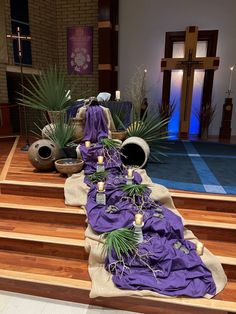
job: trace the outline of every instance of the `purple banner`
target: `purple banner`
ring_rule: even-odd
[[[67,28],[67,57],[68,73],[76,75],[77,74],[92,74],[93,70],[93,28],[89,26],[84,27],[71,27]]]

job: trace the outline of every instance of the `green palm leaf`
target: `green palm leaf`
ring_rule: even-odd
[[[66,75],[62,71],[55,66],[50,66],[47,70],[43,71],[41,75],[38,77],[35,75],[33,75],[32,79],[28,79],[28,87],[23,85],[25,93],[18,93],[22,97],[18,98],[18,103],[21,105],[28,106],[37,109],[51,111],[60,111],[64,109],[70,105],[73,101],[72,99],[68,99],[67,93],[70,88],[71,93],[73,93],[75,87],[75,83],[70,87],[66,82]]]
[[[118,259],[119,260],[121,260],[123,255],[129,256],[130,254],[134,253],[137,248],[138,242],[138,238],[134,231],[134,229],[125,228],[121,228],[104,234],[103,236],[105,239],[104,247],[107,249],[109,255],[112,252],[113,248]]]

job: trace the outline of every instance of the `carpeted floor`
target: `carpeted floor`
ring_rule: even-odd
[[[168,141],[168,148],[167,153],[168,157],[161,157],[163,163],[154,163],[148,162],[146,168],[147,172],[154,182],[162,184],[168,188],[202,192],[225,194],[236,194],[236,145],[231,145],[218,143],[208,142],[180,141]]]

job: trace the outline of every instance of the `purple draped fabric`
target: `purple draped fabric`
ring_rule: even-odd
[[[144,241],[138,247],[138,253],[131,257],[123,256],[123,261],[117,263],[117,257],[114,251],[108,254],[105,263],[105,267],[113,274],[112,278],[115,285],[121,289],[140,290],[146,289],[170,296],[181,296],[202,297],[207,293],[213,295],[216,293],[216,288],[211,274],[197,254],[193,243],[184,239],[184,227],[179,216],[175,215],[172,211],[150,198],[150,191],[148,188],[143,196],[136,196],[136,204],[130,201],[125,192],[120,189],[120,185],[126,182],[125,177],[127,170],[123,168],[115,150],[110,150],[109,157],[113,161],[109,163],[108,156],[105,156],[105,167],[108,172],[105,184],[106,194],[106,205],[96,204],[96,186],[86,176],[85,181],[90,187],[86,209],[89,223],[94,231],[100,233],[109,232],[116,229],[133,226],[134,217],[138,210],[136,205],[144,201],[145,205],[143,209],[144,217],[144,225],[143,229]],[[104,156],[104,149],[101,144],[94,144],[91,148],[87,148],[81,145],[81,151],[82,157],[85,162],[85,174],[90,174],[96,171],[97,156],[103,154]],[[94,124],[88,123],[92,128],[84,138],[94,141],[98,141],[101,135],[105,133],[103,128],[100,133],[99,129],[94,130]],[[142,178],[136,171],[134,174],[134,183],[141,183]],[[89,111],[89,118],[98,112],[95,108]],[[110,205],[115,206],[116,211],[111,213],[108,209]],[[97,122],[96,126],[104,124]],[[161,216],[156,215],[157,211]]]
[[[95,143],[101,140],[102,138],[107,137],[108,133],[108,129],[103,110],[102,108],[97,101],[92,101],[90,105],[88,107],[86,111],[86,118],[83,141],[90,141],[93,143]]]

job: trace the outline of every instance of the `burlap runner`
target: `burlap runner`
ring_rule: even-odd
[[[85,247],[87,252],[89,252],[89,272],[92,282],[92,288],[90,293],[90,297],[93,298],[101,296],[106,297],[130,296],[169,297],[147,290],[138,291],[130,290],[122,290],[117,288],[112,281],[112,275],[106,271],[104,267],[105,253],[103,247],[103,240],[101,236],[97,234],[88,226],[85,233],[86,240],[85,241]],[[87,201],[87,193],[89,189],[83,182],[84,173],[74,175],[66,180],[65,187],[65,194],[66,204],[77,206],[86,205]],[[181,217],[184,224],[183,219],[175,207],[169,192],[164,186],[153,183],[147,175],[145,170],[139,169],[138,171],[142,177],[142,183],[147,184],[152,191],[151,196],[153,200],[157,200],[161,202],[177,215]],[[205,248],[204,253],[201,257],[202,260],[206,266],[212,273],[213,278],[216,285],[216,293],[219,293],[224,287],[226,285],[227,279],[223,269],[219,261],[210,251]],[[185,239],[196,243],[197,239],[191,231],[185,228],[184,235]],[[207,294],[203,297],[210,298],[213,296]]]

